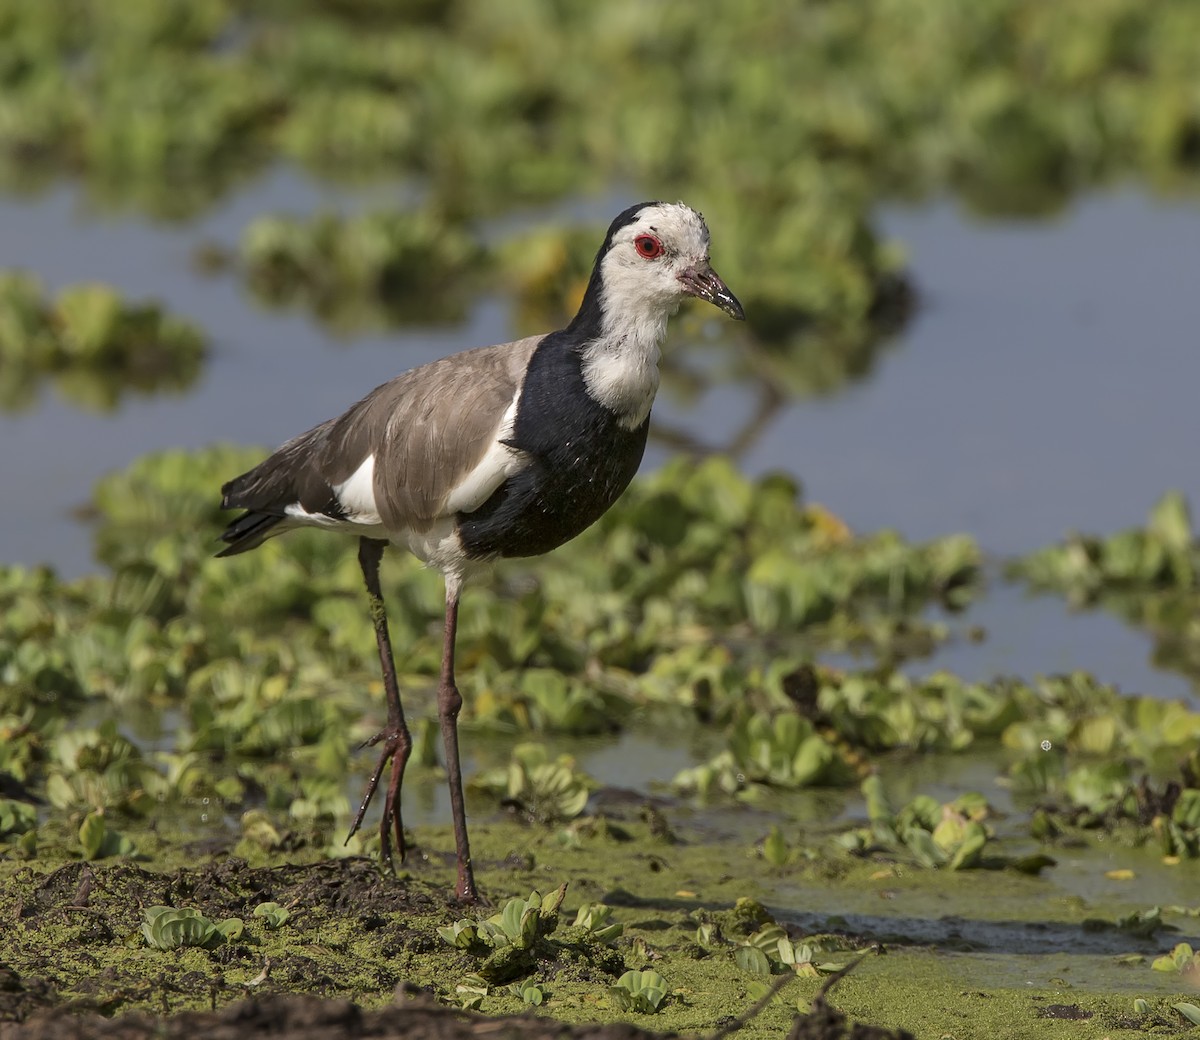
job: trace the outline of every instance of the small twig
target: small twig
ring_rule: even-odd
[[[769,1004],[787,984],[797,977],[794,972],[787,972],[774,981],[766,994],[747,1010],[710,1036],[707,1040],[721,1040],[745,1026],[766,1008]],[[858,966],[869,953],[878,952],[879,946],[873,945],[855,959],[825,979],[813,999],[812,1005],[814,1009],[825,1002],[825,997],[833,986]]]
[[[91,896],[95,876],[89,865],[85,863],[81,871],[79,884],[71,902],[66,908],[70,909],[82,909],[87,907]]]
[[[878,945],[872,945],[855,959],[825,979],[814,998],[812,1004],[814,1008],[820,1003],[824,1003],[826,995],[833,986],[857,967],[869,953],[876,953],[880,950]]]
[[[746,1011],[735,1018],[710,1036],[709,1040],[720,1040],[742,1028],[762,1012],[780,991],[798,976],[793,972],[789,971],[776,979],[771,985],[767,993]]]
[[[264,965],[258,976],[243,983],[244,987],[256,987],[266,981],[269,977],[272,964],[270,956],[264,957]]]

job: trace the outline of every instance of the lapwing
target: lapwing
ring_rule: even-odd
[[[709,263],[710,234],[701,214],[681,203],[647,202],[630,207],[614,219],[600,247],[578,312],[566,327],[556,332],[464,351],[404,373],[372,391],[349,410],[289,441],[263,462],[222,486],[223,508],[245,510],[224,529],[220,557],[242,553],[289,529],[313,526],[357,536],[359,561],[366,586],[385,688],[387,723],[366,745],[382,748],[349,834],[357,832],[387,766],[391,766],[380,829],[383,860],[391,867],[391,828],[402,860],[406,850],[399,795],[412,744],[400,699],[378,570],[386,546],[403,546],[444,576],[446,593],[443,652],[437,699],[449,788],[457,857],[456,897],[465,902],[478,902],[464,810],[457,730],[462,699],[455,683],[454,657],[458,607],[464,580],[477,565],[502,557],[526,557],[549,552],[582,532],[608,510],[627,487],[642,460],[668,319],[686,296],[704,299],[740,321],[744,309]]]

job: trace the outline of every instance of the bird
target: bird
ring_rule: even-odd
[[[457,866],[455,896],[460,903],[480,903],[470,852],[463,797],[457,725],[462,699],[455,682],[456,629],[463,582],[478,566],[502,557],[529,557],[549,552],[581,533],[609,509],[628,486],[642,461],[668,319],[688,296],[710,302],[735,320],[744,320],[743,307],[710,264],[710,232],[701,214],[685,204],[654,201],[631,206],[614,218],[598,251],[578,311],[564,329],[507,343],[465,350],[413,369],[377,387],[342,414],[295,437],[253,468],[222,485],[222,508],[244,510],[220,533],[221,557],[239,554],[291,529],[315,527],[356,536],[384,686],[387,717],[384,727],[361,746],[381,749],[346,841],[357,832],[390,762],[380,833],[382,860],[392,868],[391,829],[402,861],[406,851],[400,795],[412,741],[401,703],[379,574],[380,560],[389,544],[408,550],[445,578],[445,610],[437,708],[450,796]]]

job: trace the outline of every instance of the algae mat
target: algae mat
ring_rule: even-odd
[[[918,1037],[1123,1037],[1185,1034],[1190,1028],[1170,1006],[1186,996],[1157,986],[1146,966],[1122,967],[1121,954],[1155,948],[1155,941],[1087,920],[1084,906],[1032,900],[1029,912],[1057,914],[1059,920],[1005,922],[1009,903],[1045,882],[1007,872],[963,878],[879,871],[878,864],[819,859],[779,869],[740,842],[707,840],[700,828],[664,832],[660,816],[634,812],[602,823],[575,848],[563,847],[549,831],[495,821],[477,827],[478,864],[483,887],[500,909],[508,892],[548,891],[570,879],[560,919],[514,960],[498,961],[471,944],[455,947],[444,935],[456,922],[478,920],[492,910],[467,911],[450,900],[452,864],[436,851],[449,847],[449,833],[429,828],[403,874],[391,878],[364,858],[256,866],[229,852],[192,848],[193,864],[157,872],[135,865],[64,863],[56,868],[7,866],[0,904],[5,935],[0,976],[0,1037],[68,1036],[577,1036],[710,1035],[740,1024],[770,984],[743,953],[770,930],[814,951],[811,965],[739,1029],[738,1036],[884,1037],[905,1029]],[[155,950],[142,934],[146,908],[156,904],[194,907],[210,918],[240,921],[236,937],[201,947]],[[859,900],[917,906],[963,884],[955,905],[977,904],[971,919],[933,918],[926,929],[906,931],[905,918],[834,917],[825,908]],[[654,1016],[619,1006],[614,984],[628,968],[650,968],[666,979],[667,995]],[[606,905],[624,932],[613,939],[570,922],[576,907]],[[1150,1011],[1135,1015],[1129,987],[1111,984],[1121,970],[1145,978]],[[863,957],[829,994],[829,1007],[807,1015],[828,974]],[[759,901],[783,890],[806,913],[802,925]],[[470,1003],[475,995],[486,1020],[434,1000]],[[265,904],[288,909],[278,925],[254,911]],[[530,1007],[520,990],[535,979],[542,1006]],[[1027,946],[1028,971],[1014,974],[1013,954]]]

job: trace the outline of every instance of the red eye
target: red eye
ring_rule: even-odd
[[[661,241],[653,235],[639,235],[634,240],[635,249],[644,259],[653,259],[659,257],[664,251]]]

